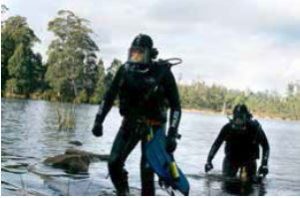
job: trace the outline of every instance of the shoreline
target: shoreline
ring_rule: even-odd
[[[184,108],[183,106],[182,111],[182,112],[195,113],[199,113],[211,115],[222,115],[228,117],[226,116],[231,114],[231,111],[230,109],[229,111],[230,113],[228,114],[222,112],[209,109],[205,109],[189,108]],[[260,119],[274,120],[283,121],[300,121],[300,119],[294,119],[277,116],[273,116],[268,114],[253,112],[253,117]],[[6,97],[2,95],[1,96],[1,100],[4,99],[11,99],[24,100],[28,100],[39,101],[37,100],[50,102],[69,103],[73,103],[71,102],[62,102],[55,100],[49,100],[37,97],[28,97],[30,98],[22,97]],[[83,102],[79,103],[75,103],[79,105],[81,104],[98,105],[95,103],[86,103]]]
[[[195,113],[199,113],[213,115],[222,115],[226,117],[228,116],[226,115],[230,115],[232,114],[228,114],[221,112],[208,109],[204,109],[186,108],[182,108],[182,112]],[[271,116],[266,114],[258,113],[253,113],[253,117],[255,118],[262,119],[271,120],[288,121],[300,121],[300,120],[287,118],[284,118],[276,116]]]

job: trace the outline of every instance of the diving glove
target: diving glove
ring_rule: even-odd
[[[173,128],[175,127],[170,127],[168,131],[168,134],[166,138],[166,149],[168,153],[172,153],[176,150],[177,144],[177,140],[176,140],[178,137],[177,129]]]
[[[100,116],[101,115],[97,114],[96,117],[92,131],[92,133],[95,135],[93,136],[100,137],[103,135],[103,128]]]
[[[261,166],[260,166],[258,170],[258,174],[261,175],[266,176],[268,174],[269,170],[268,171],[268,166],[264,165],[263,165]]]
[[[205,171],[206,173],[213,169],[213,166],[212,162],[207,162],[205,165]]]

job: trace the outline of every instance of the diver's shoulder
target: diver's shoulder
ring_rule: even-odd
[[[257,119],[253,119],[249,120],[249,125],[255,128],[261,128],[261,124],[260,123]]]
[[[123,70],[129,67],[130,65],[130,63],[126,62],[125,62],[121,64],[119,68],[121,70]]]
[[[222,130],[228,131],[228,130],[232,129],[232,123],[230,121],[226,123],[222,128]]]
[[[170,68],[170,63],[169,63],[166,61],[162,59],[159,59],[157,60],[152,63],[153,65],[153,69],[154,69],[159,72],[163,72],[168,75],[172,74],[172,70],[170,69],[171,67]]]
[[[123,62],[125,63],[121,64],[118,70],[119,72],[123,74],[129,71],[130,69],[131,63],[127,62]]]
[[[152,64],[158,67],[169,67],[170,65],[171,64],[167,61],[163,59],[159,59],[154,61],[153,60]]]

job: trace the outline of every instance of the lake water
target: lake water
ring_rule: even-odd
[[[110,180],[107,176],[107,162],[91,163],[88,175],[70,175],[61,170],[45,166],[42,162],[46,157],[62,154],[68,148],[77,148],[101,154],[108,154],[111,148],[113,140],[120,125],[121,119],[117,108],[113,108],[107,117],[104,124],[104,136],[100,138],[95,137],[90,133],[98,105],[76,105],[76,128],[70,131],[58,130],[56,107],[69,108],[71,104],[64,104],[42,101],[20,100],[12,100],[2,99],[1,110],[2,114],[1,131],[1,181],[2,185],[1,190],[2,195],[34,194],[45,195],[114,195],[114,189]],[[253,185],[251,190],[240,189],[236,191],[228,191],[224,186],[224,180],[221,176],[221,166],[224,155],[222,146],[213,162],[214,168],[209,175],[204,173],[204,166],[209,150],[221,127],[228,121],[224,115],[210,115],[199,113],[184,112],[181,119],[180,132],[182,136],[175,157],[180,167],[186,174],[191,186],[191,195],[223,195],[245,193],[252,195],[300,195],[300,122],[294,121],[265,120],[259,119],[269,140],[271,151],[269,163],[270,173],[261,185]],[[129,172],[130,187],[133,195],[140,195],[140,178],[139,174],[140,146],[137,146],[127,160],[126,167]],[[82,142],[83,146],[76,146],[69,144],[70,140],[78,140]],[[157,187],[157,195],[166,195],[165,191]]]

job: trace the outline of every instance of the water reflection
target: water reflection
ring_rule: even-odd
[[[250,195],[255,196],[264,196],[266,193],[265,186],[263,183],[259,184],[255,184],[250,182],[246,182],[225,180],[222,184],[222,189],[228,193],[229,194],[242,196],[246,196]]]
[[[1,175],[3,195],[17,195],[17,190],[7,190],[17,188],[22,189],[22,179],[26,186],[26,190],[30,190],[32,194],[37,193],[48,195],[61,195],[65,193],[72,195],[114,195],[114,190],[109,178],[107,180],[107,164],[103,162],[91,164],[88,176],[81,178],[77,175],[69,175],[59,169],[44,166],[41,162],[47,157],[63,153],[66,149],[75,147],[81,149],[97,153],[106,154],[110,151],[112,142],[120,126],[121,118],[116,108],[112,109],[104,124],[104,136],[100,138],[94,138],[90,132],[98,106],[94,105],[76,105],[76,126],[74,130],[58,130],[56,107],[69,108],[72,104],[63,104],[40,101],[18,100],[8,100],[2,99],[1,146],[1,152],[2,170]],[[204,173],[203,168],[211,145],[221,128],[227,121],[226,117],[217,115],[208,115],[197,113],[191,113],[183,112],[180,131],[183,136],[179,143],[175,156],[181,169],[186,173],[191,185],[191,195],[297,195],[300,191],[300,175],[295,173],[300,173],[300,133],[300,122],[295,122],[268,120],[261,120],[270,142],[271,149],[270,166],[270,173],[265,181],[261,184],[255,184],[247,185],[236,182],[229,181],[222,177],[221,172],[224,154],[220,151],[214,160],[215,169],[209,174]],[[140,153],[139,146],[130,156],[126,164],[129,174],[129,180],[133,193],[138,194],[140,186],[139,167]],[[84,145],[78,147],[68,142],[78,140]],[[158,189],[158,195],[167,195],[164,191]],[[65,189],[69,185],[69,190]]]

